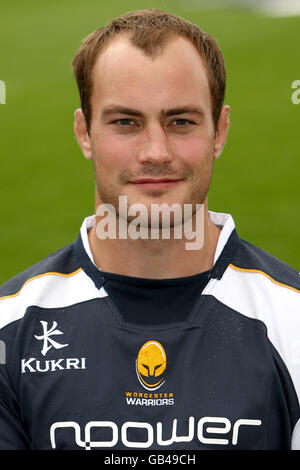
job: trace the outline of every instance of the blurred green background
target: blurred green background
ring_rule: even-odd
[[[299,178],[300,162],[300,105],[291,104],[292,82],[300,78],[300,17],[279,18],[269,17],[241,8],[210,11],[187,7],[175,0],[128,1],[56,0],[50,2],[11,0],[2,3],[0,9],[0,79],[7,83],[6,105],[0,105],[1,196],[0,267],[0,283],[75,239],[83,218],[94,212],[94,182],[91,164],[84,159],[74,137],[73,128],[73,113],[80,102],[70,66],[73,57],[83,38],[95,29],[127,11],[144,8],[159,8],[185,17],[216,37],[225,57],[228,79],[226,102],[232,109],[230,134],[223,154],[217,162],[209,196],[209,208],[216,211],[229,212],[234,216],[240,236],[260,246],[296,268],[300,269],[300,212]]]

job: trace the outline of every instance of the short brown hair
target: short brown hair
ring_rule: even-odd
[[[131,11],[111,21],[107,25],[96,30],[87,36],[78,50],[72,62],[73,72],[77,82],[80,96],[81,107],[86,120],[88,132],[89,132],[92,115],[90,100],[93,86],[91,77],[96,58],[110,40],[121,34],[128,33],[131,44],[140,49],[149,57],[154,58],[163,51],[164,45],[178,35],[190,40],[196,47],[207,68],[208,78],[211,96],[213,120],[216,127],[224,100],[226,81],[226,74],[223,56],[214,38],[203,31],[196,25],[182,18],[158,9],[148,9]]]

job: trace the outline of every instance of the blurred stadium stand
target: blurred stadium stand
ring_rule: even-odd
[[[241,7],[253,9],[257,10],[265,14],[273,16],[287,16],[300,15],[300,0],[180,0],[180,7],[185,10],[217,9]]]

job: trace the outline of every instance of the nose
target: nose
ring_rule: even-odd
[[[143,137],[143,141],[141,150],[139,154],[139,161],[142,163],[151,163],[157,165],[170,162],[172,158],[171,154],[168,148],[168,144],[166,135],[161,125],[157,123],[148,126],[144,133]]]

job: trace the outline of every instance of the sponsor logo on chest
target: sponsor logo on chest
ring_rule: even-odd
[[[48,360],[39,360],[35,358],[28,359],[21,359],[21,373],[30,372],[47,372],[51,371],[52,372],[60,370],[81,369],[86,369],[86,358],[64,358]]]
[[[53,372],[61,370],[77,370],[86,369],[86,357],[77,358],[71,357],[72,358],[47,359],[38,359],[34,357],[21,360],[21,373],[31,372],[29,373],[38,372]],[[44,357],[52,348],[57,349],[61,349],[70,345],[66,344],[63,344],[53,339],[52,336],[61,335],[64,333],[57,328],[57,322],[53,321],[52,327],[48,328],[48,322],[44,321],[40,321],[42,326],[43,334],[39,335],[34,335],[34,338],[40,341],[43,341],[42,346],[41,353]]]

